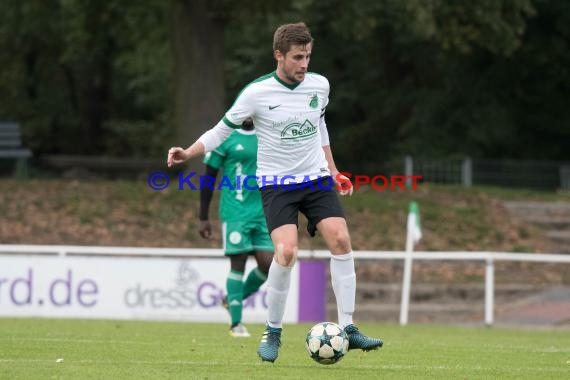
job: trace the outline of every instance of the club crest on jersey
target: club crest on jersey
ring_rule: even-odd
[[[308,94],[308,103],[310,108],[314,109],[318,108],[319,104],[319,101],[317,93],[316,92],[314,93]]]
[[[302,124],[298,123],[292,123],[288,125],[282,130],[281,135],[281,140],[290,140],[303,139],[311,136],[317,134],[317,127],[313,125],[310,121],[306,119]]]

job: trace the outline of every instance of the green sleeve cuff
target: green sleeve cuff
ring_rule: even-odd
[[[228,126],[234,129],[239,129],[242,127],[239,125],[235,124],[231,122],[224,116],[223,118],[223,122]]]

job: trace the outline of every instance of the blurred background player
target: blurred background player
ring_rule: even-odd
[[[255,133],[252,119],[248,118],[242,124],[242,128],[235,130],[223,144],[205,156],[204,162],[206,166],[205,175],[213,177],[212,184],[216,181],[218,172],[221,168],[224,177],[218,186],[221,190],[221,197],[219,207],[219,214],[222,225],[223,248],[226,256],[230,258],[231,268],[226,281],[227,296],[223,300],[224,307],[228,308],[231,318],[230,336],[239,337],[249,337],[250,335],[242,323],[243,301],[258,290],[267,278],[267,274],[273,258],[273,247],[264,216],[260,192],[252,187],[256,186],[255,179],[258,141]],[[212,227],[209,221],[209,208],[213,195],[213,189],[208,186],[202,186],[200,196],[200,221],[199,232],[202,237],[208,239],[212,237]],[[258,266],[250,272],[244,282],[245,265],[250,254],[254,255]],[[247,176],[251,176],[245,188],[236,181],[243,181]]]

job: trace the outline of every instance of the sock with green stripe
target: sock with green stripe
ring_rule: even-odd
[[[267,280],[267,276],[257,267],[251,271],[248,276],[245,282],[243,289],[243,299],[247,299],[250,295],[258,291],[262,284]]]
[[[229,308],[229,312],[231,317],[232,326],[233,326],[241,322],[242,318],[242,307],[244,290],[243,277],[244,273],[232,270],[228,275],[226,283],[227,295],[227,300]]]

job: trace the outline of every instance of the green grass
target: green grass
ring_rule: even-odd
[[[386,343],[381,350],[372,352],[350,351],[342,361],[332,366],[319,365],[310,359],[303,346],[305,333],[309,325],[286,325],[284,331],[283,344],[276,364],[263,363],[257,358],[256,351],[262,325],[249,325],[253,338],[235,339],[228,336],[226,326],[219,324],[31,319],[0,319],[0,378],[5,379],[327,379],[557,379],[566,378],[570,373],[570,330],[523,330],[474,327],[448,327],[428,325],[413,325],[404,328],[387,324],[361,324],[361,329],[368,334],[382,337]]]

